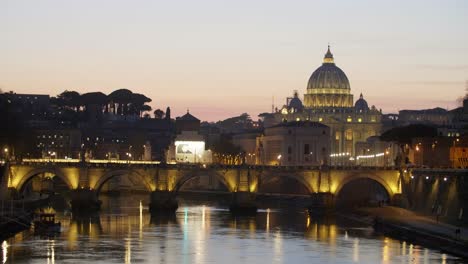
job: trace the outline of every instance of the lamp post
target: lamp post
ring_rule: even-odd
[[[5,146],[4,151],[5,160],[8,161],[8,157],[9,151],[8,147],[6,147]]]
[[[281,160],[282,156],[280,153],[277,157],[278,162],[278,166],[281,166]]]
[[[384,153],[384,168],[387,168],[388,164],[389,152],[388,148],[387,148]]]

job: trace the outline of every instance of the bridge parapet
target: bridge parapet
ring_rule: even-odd
[[[445,169],[431,168],[418,168],[410,170],[411,175],[419,175],[423,176],[427,175],[436,176],[445,176],[468,177],[468,169],[453,169],[449,168]]]

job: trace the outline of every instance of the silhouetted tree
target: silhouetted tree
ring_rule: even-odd
[[[171,111],[170,107],[167,107],[165,115],[165,119],[170,120],[171,118]]]
[[[127,115],[128,109],[128,105],[131,101],[132,95],[133,94],[130,90],[126,89],[119,89],[109,94],[109,100],[114,114],[121,115]]]
[[[164,117],[164,112],[160,109],[158,109],[154,111],[154,115],[155,119],[163,119]]]
[[[407,125],[409,126],[399,127],[393,128],[383,133],[380,138],[385,141],[396,141],[403,144],[410,143],[413,138],[420,137],[430,137],[437,136],[437,129],[431,126],[419,124]]]
[[[58,106],[66,108],[72,109],[77,112],[80,110],[81,102],[81,97],[79,93],[75,91],[71,91],[65,90],[65,91],[58,95],[57,98],[57,102]]]

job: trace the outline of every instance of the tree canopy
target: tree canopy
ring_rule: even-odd
[[[381,140],[386,141],[396,141],[400,143],[411,143],[412,138],[423,137],[430,137],[437,136],[437,129],[431,126],[420,124],[414,124],[406,126],[393,128],[385,132],[380,136]]]

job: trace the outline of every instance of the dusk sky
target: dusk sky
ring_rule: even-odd
[[[441,107],[450,109],[456,107],[456,99],[464,95],[468,71],[468,0],[451,1],[311,1],[244,1],[200,0],[196,1],[90,0],[69,1],[57,0],[0,0],[0,89],[5,92],[48,94],[55,96],[65,90],[75,90],[81,93],[101,91],[107,94],[119,88],[126,88],[152,98],[152,109],[171,107],[174,116],[181,115],[189,108],[191,113],[203,120],[215,121],[247,112],[256,120],[259,113],[271,111],[272,96],[276,106],[281,107],[295,89],[303,96],[310,75],[321,63],[329,41],[337,65],[348,75],[355,101],[363,93],[369,104],[382,109],[384,113],[395,112],[401,109],[415,109]]]

